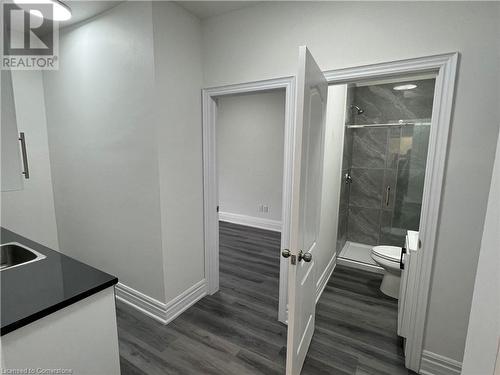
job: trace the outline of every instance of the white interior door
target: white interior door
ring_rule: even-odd
[[[325,121],[327,97],[327,81],[305,45],[299,52],[299,66],[297,78],[297,90],[293,166],[293,177],[290,228],[290,250],[283,250],[283,256],[290,258],[288,286],[289,304],[286,373],[292,375],[300,374],[314,330],[315,320],[315,250],[319,233],[320,213],[322,186]]]

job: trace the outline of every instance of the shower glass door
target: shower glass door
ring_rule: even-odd
[[[434,89],[435,79],[414,80],[416,88],[412,90],[400,91],[394,89],[399,83],[383,83],[348,86],[345,132],[338,220],[337,252],[341,258],[354,259],[358,262],[374,264],[370,256],[372,247],[378,245],[404,246],[405,235],[408,230],[418,230],[422,200]]]

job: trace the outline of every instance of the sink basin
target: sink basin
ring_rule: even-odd
[[[15,267],[20,266],[40,260],[46,258],[46,256],[37,252],[18,243],[9,243],[1,245],[1,259],[0,272]]]

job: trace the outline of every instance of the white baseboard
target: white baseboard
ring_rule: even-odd
[[[425,375],[460,375],[462,366],[462,363],[458,361],[439,355],[435,353],[424,350],[422,354],[420,369],[420,374]]]
[[[164,303],[142,293],[119,282],[115,288],[116,298],[156,320],[164,324],[168,324],[170,322],[207,294],[206,280],[204,279],[189,288],[169,302]]]
[[[281,232],[282,228],[282,223],[281,221],[269,219],[250,216],[225,212],[219,212],[219,220],[222,221],[236,224],[274,231]]]
[[[119,282],[115,287],[115,292],[116,298],[125,303],[149,316],[158,321],[164,324],[166,324],[165,316],[166,304],[142,293]]]
[[[316,285],[316,303],[317,303],[321,296],[335,268],[336,264],[336,254],[335,251],[327,266],[320,277],[319,277],[317,282]]]
[[[189,288],[185,291],[166,304],[166,309],[165,316],[166,324],[173,320],[183,312],[193,305],[202,298],[207,295],[207,284],[205,278]]]

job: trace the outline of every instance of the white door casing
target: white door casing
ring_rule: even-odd
[[[208,294],[215,294],[219,289],[219,253],[218,218],[217,206],[218,202],[218,195],[216,163],[216,134],[217,98],[229,95],[262,92],[279,89],[285,90],[285,113],[284,136],[282,212],[281,248],[288,248],[291,193],[291,179],[295,106],[295,77],[286,77],[281,78],[202,89],[203,113],[203,169],[204,191],[204,216],[205,276]],[[288,263],[286,259],[281,258],[280,263],[278,320],[286,324],[287,320],[287,299]]]
[[[323,167],[325,121],[327,100],[328,84],[322,72],[305,46],[299,49],[299,66],[297,80],[296,110],[292,182],[289,252],[290,256],[288,287],[289,301],[286,374],[300,374],[314,331],[316,286],[315,288],[315,264],[314,255],[319,233]],[[312,259],[308,262],[303,260],[302,254],[312,254]]]

